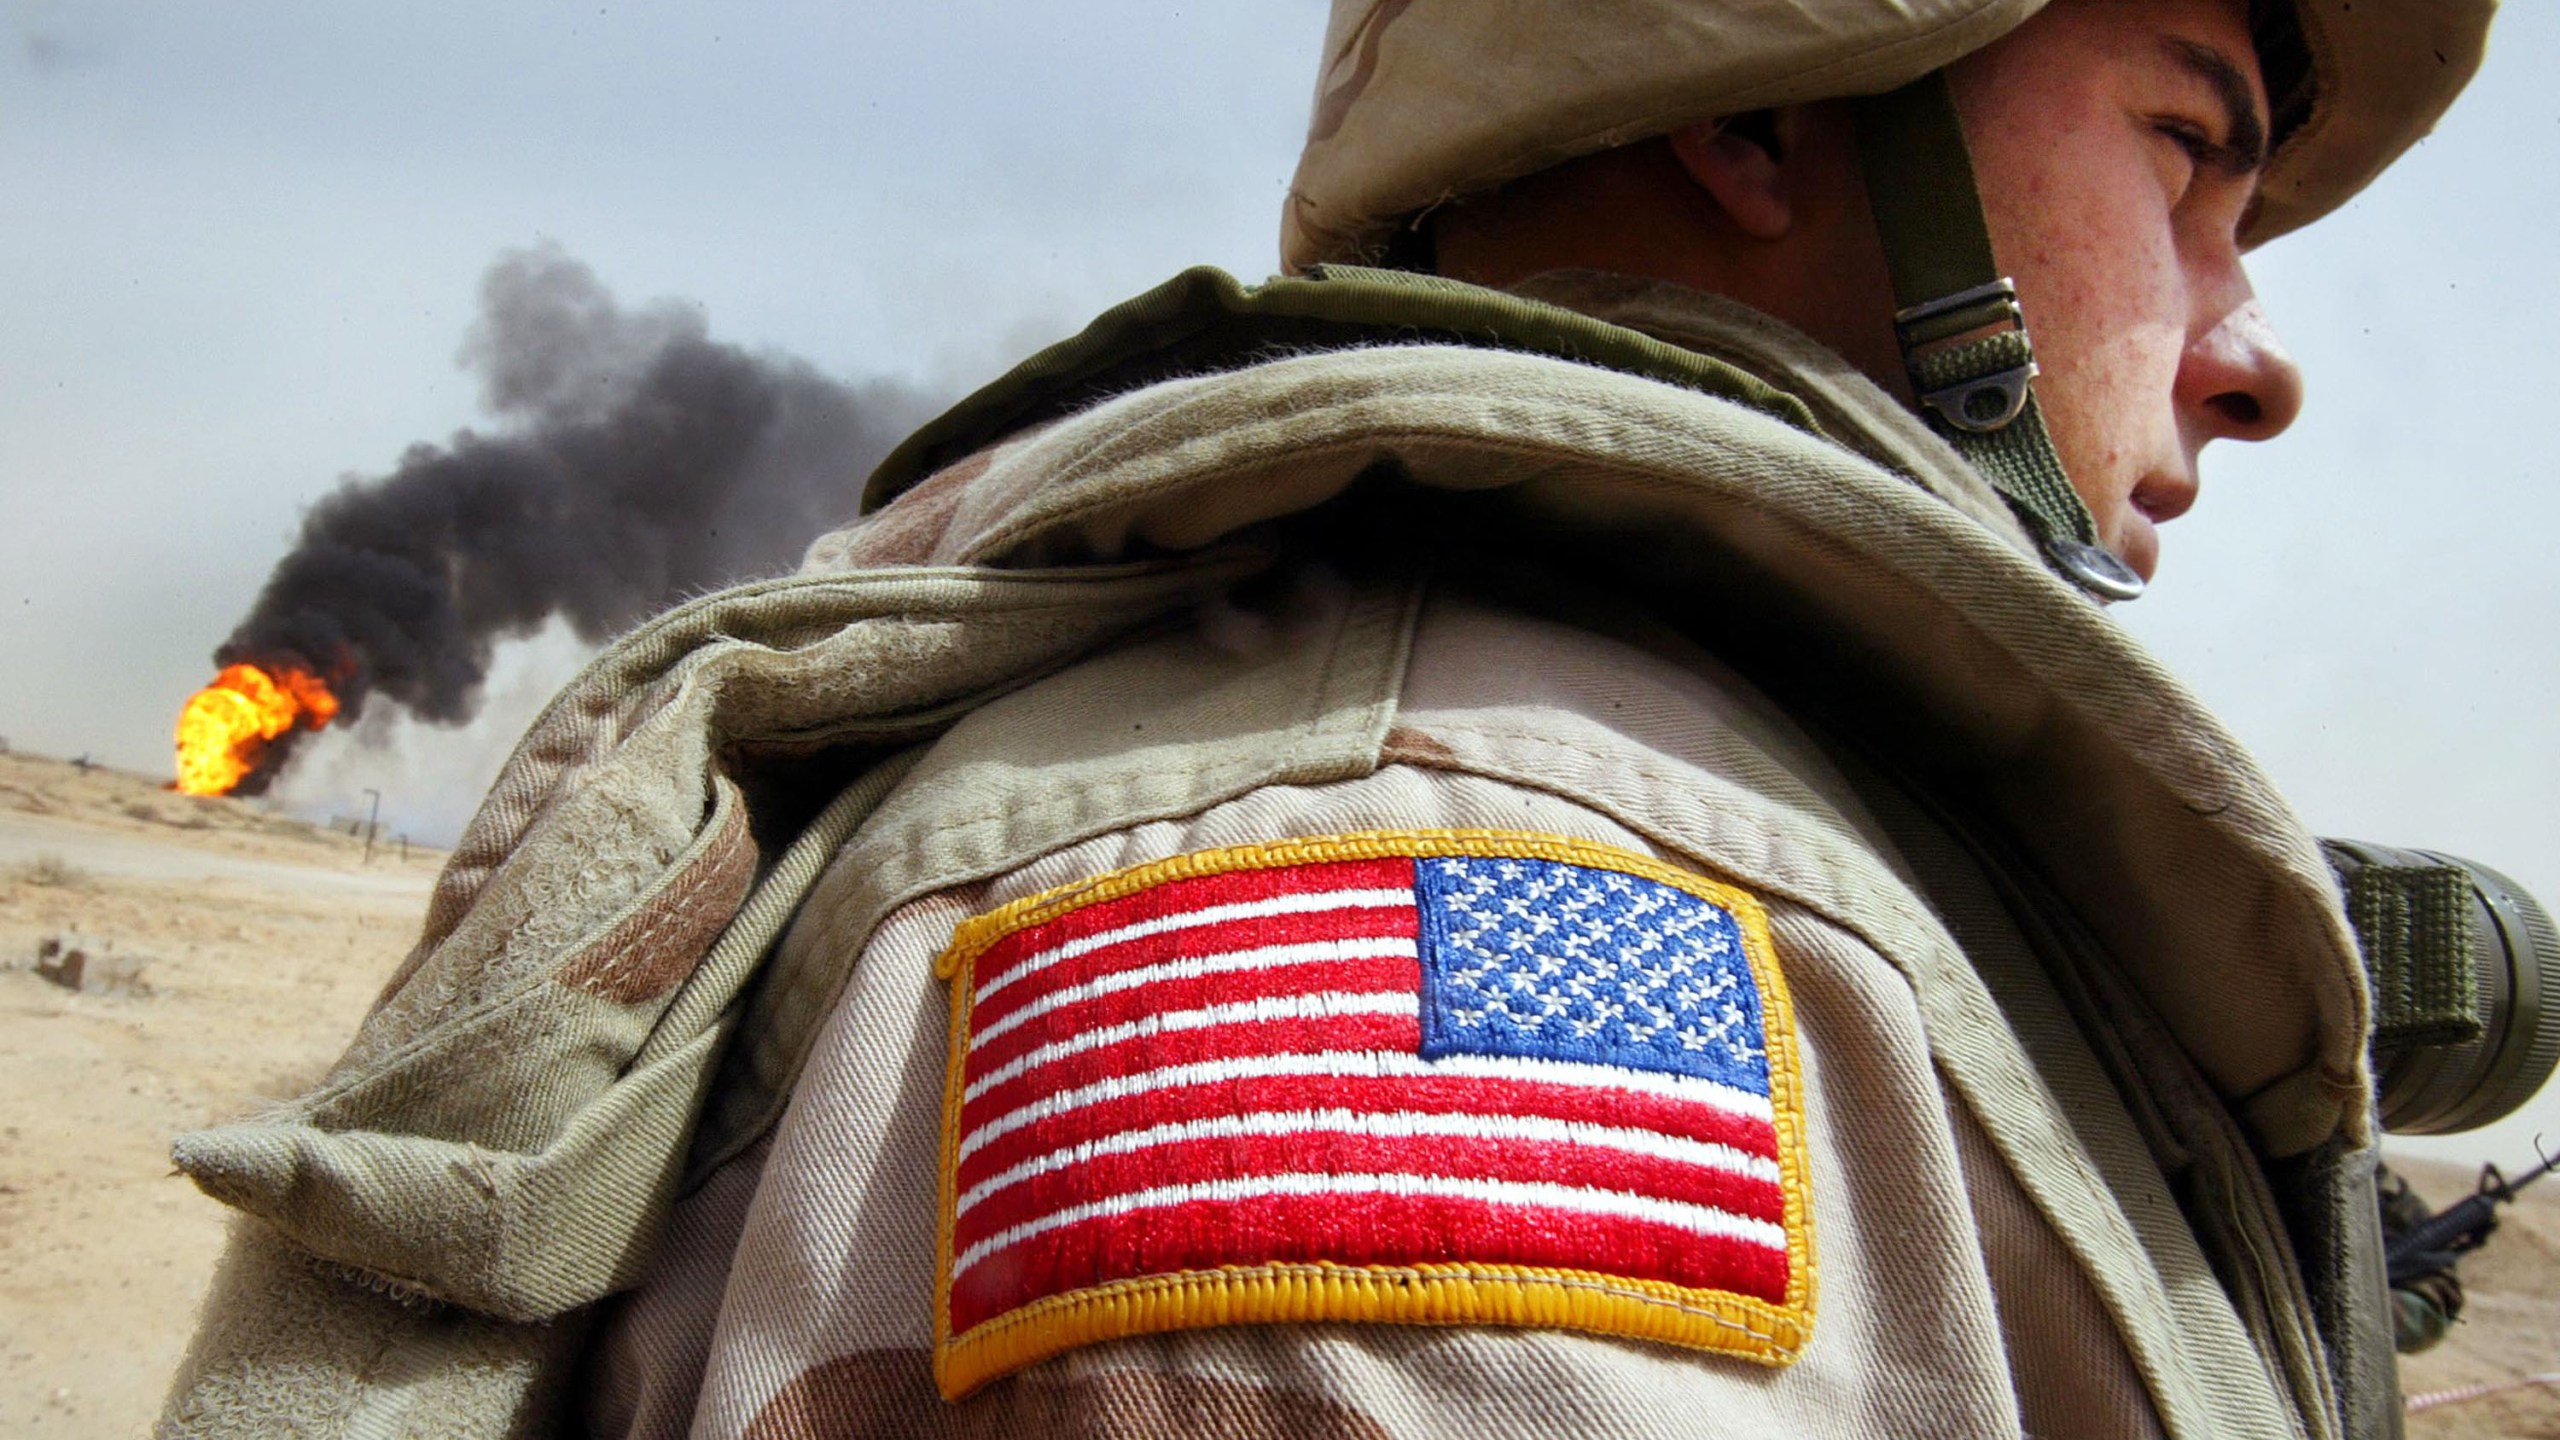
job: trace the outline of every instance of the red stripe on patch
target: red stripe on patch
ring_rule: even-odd
[[[1397,1266],[1452,1263],[1548,1267],[1733,1292],[1777,1303],[1786,1293],[1785,1251],[1643,1220],[1434,1196],[1259,1196],[1242,1201],[1196,1201],[1067,1224],[990,1255],[956,1278],[951,1313],[953,1334],[1042,1296],[1148,1275],[1278,1263]]]
[[[1058,1006],[972,1047],[963,1081],[970,1084],[1017,1058],[1047,1045],[1159,1014],[1180,1013],[1274,997],[1414,991],[1419,982],[1417,963],[1409,957],[1396,956],[1283,965],[1262,969],[1238,970],[1135,986]]]
[[[1002,987],[973,1007],[972,1026],[984,1030],[1044,996],[1117,973],[1172,961],[1313,942],[1376,939],[1415,941],[1418,937],[1418,916],[1410,903],[1393,907],[1354,907],[1185,927],[1108,945],[1069,958],[1052,961]]]
[[[1773,1155],[1777,1140],[1769,1121],[1704,1104],[1635,1091],[1458,1077],[1302,1076],[1262,1076],[1153,1089],[1075,1107],[1009,1131],[980,1146],[959,1163],[956,1188],[961,1193],[1027,1159],[1100,1137],[1149,1126],[1249,1111],[1343,1109],[1451,1114],[1480,1113],[1521,1115],[1623,1127],[1732,1147],[1746,1154]]]
[[[1012,933],[985,950],[974,963],[975,984],[979,990],[1005,982],[1007,973],[1023,957],[1057,945],[1136,923],[1216,905],[1233,904],[1283,895],[1358,888],[1411,888],[1412,860],[1397,856],[1384,859],[1337,862],[1230,872],[1171,881],[1128,896],[1077,909],[1039,925]]]
[[[986,1090],[961,1108],[963,1134],[1006,1114],[1034,1097],[1082,1086],[1103,1078],[1131,1075],[1169,1066],[1250,1055],[1320,1052],[1344,1048],[1417,1050],[1420,1043],[1420,1022],[1413,1015],[1355,1014],[1308,1019],[1250,1020],[1144,1035],[1077,1053],[1032,1068]]]
[[[1099,1155],[995,1190],[959,1215],[954,1244],[961,1251],[1002,1230],[1091,1199],[1204,1181],[1288,1174],[1399,1174],[1562,1184],[1601,1190],[1629,1190],[1773,1222],[1783,1221],[1783,1195],[1775,1183],[1725,1169],[1605,1147],[1550,1140],[1438,1135],[1380,1136],[1312,1128],[1290,1135],[1237,1135],[1154,1145],[1124,1153]]]

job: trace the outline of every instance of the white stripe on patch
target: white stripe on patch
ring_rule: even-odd
[[[1136,939],[1230,921],[1361,908],[1416,907],[1415,893],[1409,887],[1352,889],[1298,893],[1215,906],[1146,920],[1072,940],[1025,956],[999,974],[981,982],[972,1002],[982,1006],[991,995],[1048,965]]]
[[[1617,1089],[1705,1105],[1742,1117],[1773,1124],[1773,1108],[1768,1098],[1698,1077],[1582,1063],[1495,1056],[1454,1056],[1433,1060],[1386,1051],[1331,1051],[1242,1057],[1169,1066],[1129,1076],[1115,1076],[1035,1099],[967,1130],[955,1159],[965,1161],[973,1152],[1015,1130],[1087,1106],[1160,1090],[1262,1077],[1424,1078],[1438,1076],[1503,1079],[1600,1089]]]
[[[1025,1180],[1081,1165],[1101,1157],[1198,1140],[1327,1133],[1377,1138],[1449,1137],[1491,1141],[1519,1141],[1588,1146],[1722,1171],[1773,1184],[1780,1179],[1775,1161],[1727,1146],[1649,1131],[1544,1117],[1423,1112],[1364,1112],[1336,1108],[1310,1111],[1254,1112],[1174,1122],[1123,1132],[1059,1149],[1020,1163],[972,1187],[958,1199],[954,1215],[964,1215],[984,1198]]]
[[[1786,1254],[1787,1240],[1784,1226],[1715,1208],[1644,1195],[1544,1182],[1521,1182],[1389,1173],[1385,1174],[1288,1174],[1219,1180],[1141,1190],[1070,1207],[1003,1230],[963,1251],[952,1264],[953,1281],[989,1256],[1038,1235],[1084,1221],[1204,1201],[1230,1203],[1277,1196],[1368,1195],[1457,1198],[1519,1208],[1537,1208],[1658,1223],[1697,1234],[1740,1241]]]
[[[1152,1015],[1139,1020],[1094,1030],[1035,1049],[981,1076],[964,1090],[963,1103],[972,1102],[991,1088],[1033,1070],[1071,1056],[1140,1037],[1227,1025],[1330,1018],[1368,1014],[1419,1017],[1419,1000],[1413,992],[1362,993],[1326,992],[1300,996],[1280,996]]]
[[[969,1048],[973,1051],[1028,1021],[1058,1008],[1155,983],[1201,978],[1213,974],[1296,965],[1384,958],[1419,959],[1418,943],[1410,937],[1378,937],[1289,943],[1185,958],[1108,974],[1085,983],[1056,990],[974,1033]]]

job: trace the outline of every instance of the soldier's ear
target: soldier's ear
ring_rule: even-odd
[[[1792,226],[1794,215],[1774,112],[1763,111],[1690,125],[1671,132],[1668,138],[1672,152],[1692,180],[1704,190],[1731,221],[1747,235],[1766,242],[1784,237]]]

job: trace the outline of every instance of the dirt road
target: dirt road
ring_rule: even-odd
[[[92,876],[187,883],[234,883],[256,892],[332,892],[409,901],[422,893],[412,866],[348,870],[232,854],[164,837],[103,832],[76,820],[0,813],[0,869],[20,869],[48,855]],[[336,835],[323,832],[331,849],[348,848],[361,856],[360,841],[341,848]],[[380,854],[376,863],[389,863],[397,856]]]
[[[0,755],[0,1434],[16,1437],[104,1437],[143,1434],[183,1345],[221,1240],[224,1215],[167,1166],[169,1136],[301,1091],[333,1060],[415,931],[441,855],[392,849],[364,865],[362,841],[225,802],[168,795],[140,777]],[[88,988],[76,994],[38,977],[28,964],[48,936],[88,949]]]

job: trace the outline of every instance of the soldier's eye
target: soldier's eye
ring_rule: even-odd
[[[2218,141],[2206,130],[2192,121],[2181,119],[2165,119],[2155,122],[2155,131],[2176,145],[2196,169],[2225,174],[2243,173],[2250,168],[2249,162],[2232,147]]]

